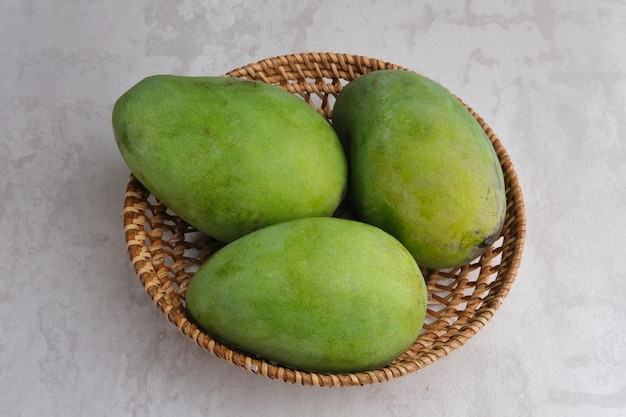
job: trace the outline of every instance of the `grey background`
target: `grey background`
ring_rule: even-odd
[[[278,1],[50,0],[46,2],[7,0],[0,2],[0,208],[0,415],[7,416],[349,416],[364,415],[411,416],[622,416],[626,411],[626,282],[624,255],[626,123],[626,3],[619,1],[545,0],[525,1]],[[361,388],[321,389],[287,385],[248,374],[204,352],[179,333],[156,309],[136,278],[125,248],[121,214],[123,193],[129,173],[115,145],[109,120],[115,98],[143,77],[152,74],[215,75],[275,55],[315,51],[344,52],[387,60],[420,72],[443,84],[477,110],[498,134],[515,164],[524,192],[529,228],[523,262],[514,286],[495,317],[469,343],[442,360],[417,373],[386,383]]]

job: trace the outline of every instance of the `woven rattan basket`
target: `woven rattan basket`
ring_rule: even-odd
[[[225,345],[211,338],[187,318],[185,307],[185,293],[189,280],[202,262],[223,245],[219,242],[195,230],[160,203],[131,175],[126,189],[123,213],[125,236],[130,257],[139,279],[148,294],[166,317],[185,335],[207,351],[238,367],[261,376],[290,383],[312,386],[359,386],[386,381],[412,373],[444,357],[461,346],[477,333],[492,317],[513,284],[521,261],[525,232],[525,214],[522,193],[509,156],[497,136],[482,118],[466,105],[484,130],[494,146],[504,172],[507,198],[507,213],[502,235],[483,256],[464,266],[450,270],[424,270],[429,292],[429,302],[426,321],[419,337],[403,355],[387,367],[367,372],[348,374],[319,374],[281,367]],[[225,76],[253,79],[277,85],[301,97],[330,120],[335,99],[345,83],[367,72],[383,69],[408,70],[391,63],[356,55],[328,53],[309,53],[281,56],[263,60],[231,71]]]

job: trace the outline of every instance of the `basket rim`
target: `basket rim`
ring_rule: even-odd
[[[233,365],[252,373],[276,380],[298,385],[331,387],[336,386],[359,386],[388,381],[417,371],[448,355],[473,337],[493,316],[502,303],[516,278],[521,262],[526,230],[525,207],[521,187],[510,157],[499,138],[483,118],[469,106],[457,97],[479,123],[494,147],[504,174],[507,200],[507,222],[514,221],[514,231],[512,251],[499,262],[506,267],[498,270],[495,280],[500,283],[489,303],[482,305],[475,315],[464,325],[443,346],[435,347],[426,356],[407,358],[376,370],[344,374],[325,374],[294,369],[273,364],[219,342],[200,330],[172,301],[170,283],[164,283],[151,264],[152,255],[145,245],[145,217],[143,211],[147,206],[144,201],[150,194],[131,172],[125,192],[123,217],[127,249],[135,271],[145,290],[169,321],[202,348]],[[367,72],[383,69],[412,70],[378,59],[357,55],[323,52],[314,53],[281,55],[261,60],[229,71],[224,76],[250,78],[274,84],[281,84],[328,79],[349,80]],[[505,230],[512,227],[505,223]]]

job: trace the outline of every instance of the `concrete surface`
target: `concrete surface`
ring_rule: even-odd
[[[626,416],[626,272],[624,234],[626,230],[626,3],[618,0],[448,1],[201,1],[4,0],[0,5],[0,208],[0,415],[5,416],[391,416]],[[453,354],[417,373],[386,383],[361,388],[319,389],[287,385],[248,374],[202,351],[177,331],[152,304],[134,274],[125,248],[121,214],[123,193],[129,173],[115,145],[109,120],[114,102],[131,85],[150,74],[219,75],[231,69],[275,55],[313,51],[346,52],[387,60],[413,69],[440,82],[475,108],[498,134],[514,162],[525,194],[528,228],[524,258],[516,282],[497,314],[480,333]]]

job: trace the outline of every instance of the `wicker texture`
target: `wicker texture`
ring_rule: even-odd
[[[200,264],[224,244],[193,229],[160,203],[131,175],[126,189],[123,214],[125,235],[130,259],[145,290],[166,317],[184,334],[206,350],[236,366],[265,377],[290,383],[312,386],[359,386],[386,381],[412,373],[444,357],[467,342],[490,320],[508,293],[514,281],[521,261],[525,232],[525,212],[521,189],[509,156],[497,136],[482,118],[466,105],[469,110],[481,125],[494,146],[504,172],[507,198],[507,214],[501,237],[479,258],[464,266],[450,270],[423,270],[428,285],[429,299],[426,322],[420,335],[411,348],[389,366],[368,372],[329,375],[301,371],[278,366],[220,343],[204,333],[186,317],[185,294],[189,280]],[[328,119],[332,117],[332,108],[337,94],[345,83],[365,73],[381,69],[406,69],[384,61],[346,54],[324,53],[310,53],[282,56],[266,59],[231,71],[225,76],[253,79],[274,84],[302,97]]]

